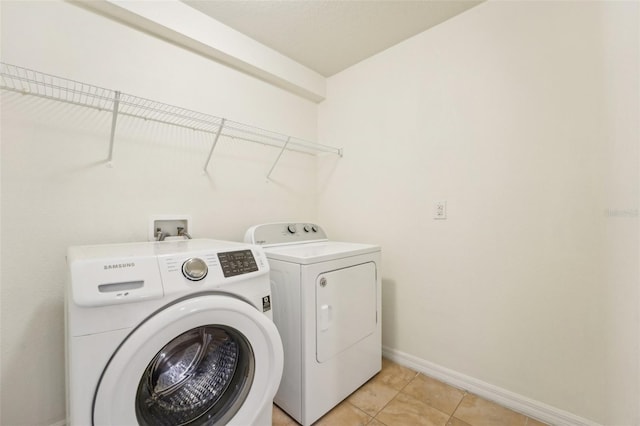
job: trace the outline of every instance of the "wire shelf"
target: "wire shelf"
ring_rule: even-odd
[[[109,156],[111,162],[117,119],[117,115],[122,115],[213,134],[215,138],[204,169],[206,170],[218,138],[223,137],[257,143],[280,148],[281,152],[271,170],[273,169],[285,149],[309,154],[330,153],[342,156],[342,149],[308,141],[207,114],[171,105],[68,79],[13,65],[0,62],[1,89],[12,91],[99,110],[113,112]]]

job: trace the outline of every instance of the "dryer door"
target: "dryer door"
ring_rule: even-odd
[[[110,360],[99,382],[93,405],[93,424],[98,425],[146,425],[151,426],[174,425],[254,424],[263,407],[270,406],[281,377],[283,359],[281,341],[274,324],[265,316],[248,303],[226,295],[208,294],[180,300],[155,313],[130,334]]]
[[[316,356],[318,362],[323,363],[367,336],[375,332],[377,324],[377,295],[376,266],[372,261],[364,264],[357,265],[320,274],[316,279]]]

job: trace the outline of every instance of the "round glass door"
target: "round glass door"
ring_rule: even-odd
[[[232,424],[241,426],[262,423],[258,415],[271,405],[281,378],[283,357],[281,340],[274,324],[263,313],[245,301],[221,294],[200,294],[172,303],[154,313],[132,330],[121,330],[101,339],[108,339],[110,344],[121,342],[106,364],[93,394],[92,417],[91,424],[97,426],[117,426],[128,425],[157,426],[180,425],[191,426]]]
[[[137,387],[135,406],[136,416],[139,424],[145,426],[155,426],[200,425],[220,423],[224,424],[237,413],[245,400],[252,384],[255,368],[255,360],[253,352],[245,337],[234,328],[218,325],[205,325],[184,332],[168,343],[160,350],[146,367]]]

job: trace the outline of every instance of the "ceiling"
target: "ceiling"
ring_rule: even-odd
[[[319,0],[295,0],[291,1],[275,0],[182,0],[183,2],[222,23],[246,35],[326,77],[333,75],[412,36],[422,32],[478,4],[481,0]]]

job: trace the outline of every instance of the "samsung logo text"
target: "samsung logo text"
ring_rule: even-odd
[[[131,262],[132,263],[128,263],[112,264],[104,265],[104,269],[106,270],[113,269],[119,269],[130,268],[135,267],[135,263]]]

